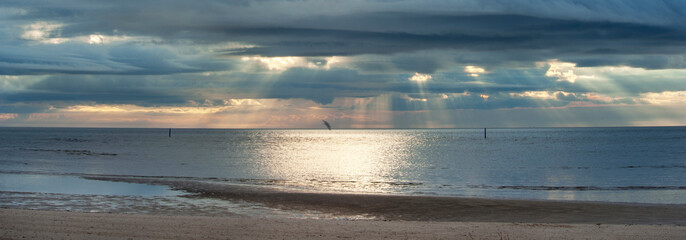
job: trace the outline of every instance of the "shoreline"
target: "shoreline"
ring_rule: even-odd
[[[626,239],[682,239],[686,234],[686,226],[647,225],[583,224],[530,224],[499,222],[443,222],[419,221],[338,220],[282,219],[239,217],[209,217],[199,216],[128,214],[85,213],[8,209],[0,209],[0,239],[38,238],[43,239],[186,239],[338,239],[342,238],[363,239],[551,239],[605,239],[609,238]]]
[[[381,220],[460,222],[512,222],[535,223],[648,224],[663,224],[686,225],[686,204],[644,204],[560,201],[471,198],[439,196],[418,196],[344,193],[332,193],[285,191],[279,188],[248,186],[153,178],[90,177],[86,179],[159,185],[168,186],[173,189],[190,193],[189,198],[205,198],[258,203],[270,208],[303,212],[315,211],[336,216],[367,216]]]
[[[167,188],[181,194],[172,196],[153,195],[149,197],[139,196],[118,196],[67,194],[40,194],[4,192],[7,201],[29,201],[34,203],[25,207],[29,209],[56,210],[70,210],[69,205],[74,204],[79,206],[73,210],[85,209],[102,212],[167,214],[172,215],[182,214],[189,215],[224,215],[228,212],[255,217],[277,214],[300,216],[320,216],[324,219],[328,218],[450,222],[511,222],[534,223],[639,224],[653,224],[686,225],[686,204],[660,204],[597,202],[547,200],[529,200],[446,196],[358,193],[316,192],[269,186],[235,184],[218,181],[200,181],[196,179],[152,177],[89,175],[75,177],[99,182],[140,184]],[[40,201],[61,206],[66,208],[34,208]],[[0,207],[21,208],[21,204],[0,204]],[[125,207],[126,211],[118,211],[117,204]],[[160,212],[154,209],[165,209]],[[257,208],[264,209],[252,211]]]

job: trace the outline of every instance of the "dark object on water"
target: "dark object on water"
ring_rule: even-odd
[[[323,120],[322,120],[324,124],[325,124],[329,131],[330,129],[331,131],[331,126],[330,125],[327,121]]]
[[[487,138],[486,128],[484,128],[484,138]]]
[[[169,128],[169,137],[171,137],[171,128]]]

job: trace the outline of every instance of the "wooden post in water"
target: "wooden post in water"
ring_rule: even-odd
[[[487,131],[485,127],[484,130],[484,138],[487,138]]]
[[[169,128],[169,137],[171,137],[171,128]]]

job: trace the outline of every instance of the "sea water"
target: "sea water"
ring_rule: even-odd
[[[465,197],[676,204],[686,204],[686,127],[619,127],[615,128],[564,128],[488,129],[485,138],[483,129],[335,129],[331,131],[324,129],[233,130],[221,129],[173,129],[170,137],[168,129],[27,128],[0,128],[0,192],[7,193],[121,195],[143,196],[152,195],[162,197],[181,193],[157,186],[122,185],[86,179],[93,176],[162,178],[280,188],[286,191],[301,191],[384,194],[457,196]]]

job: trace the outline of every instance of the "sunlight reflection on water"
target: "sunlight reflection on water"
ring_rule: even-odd
[[[293,184],[339,191],[362,192],[385,192],[383,184],[396,183],[400,180],[404,169],[412,168],[415,163],[408,160],[411,149],[411,138],[390,134],[371,134],[349,131],[296,131],[284,133],[284,138],[291,139],[258,150],[262,157],[263,174],[280,179],[288,179],[296,182]]]

